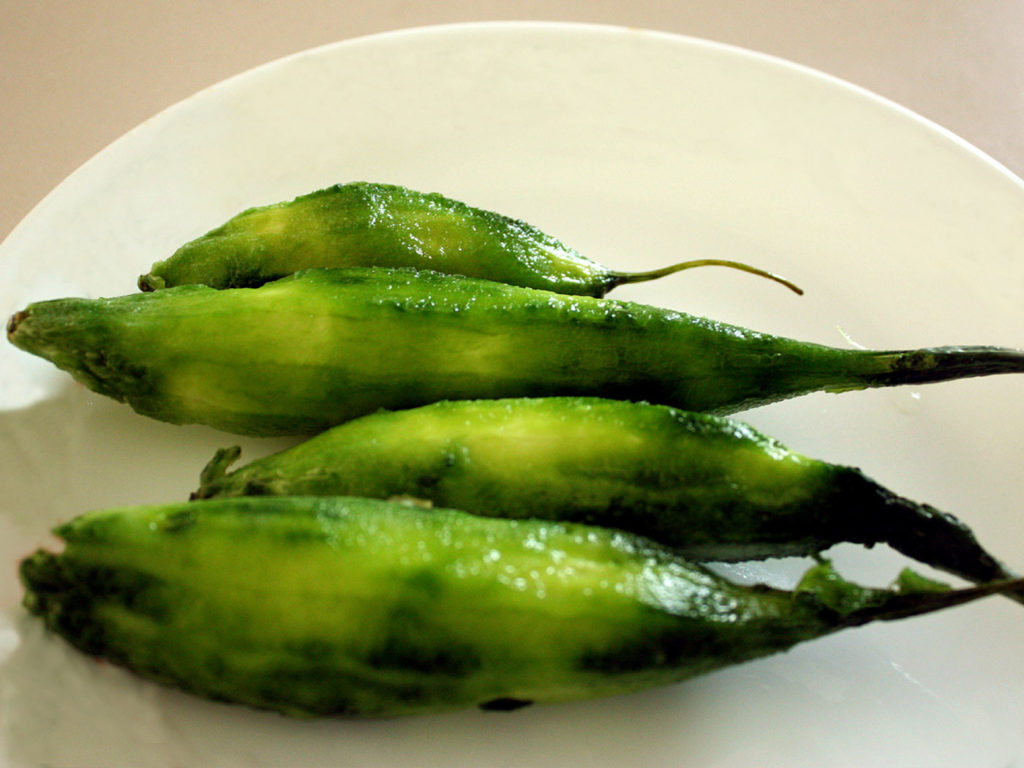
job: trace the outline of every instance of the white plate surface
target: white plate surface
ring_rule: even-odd
[[[613,293],[823,343],[891,348],[961,343],[1024,346],[1024,184],[949,133],[890,103],[829,77],[770,58],[698,40],[627,29],[545,24],[483,24],[415,30],[344,42],[276,61],[206,90],[144,123],[94,158],[51,193],[0,246],[0,311],[6,316],[31,300],[130,293],[149,264],[247,206],[278,201],[337,182],[372,179],[432,190],[529,220],[599,261],[620,269],[652,268],[690,255],[743,259],[787,275],[808,291],[799,299],[775,284],[724,270],[693,272]],[[930,617],[864,628],[683,684],[628,697],[500,714],[475,712],[387,722],[299,721],[193,699],[85,659],[42,631],[21,609],[15,563],[48,538],[51,525],[93,508],[184,499],[214,448],[239,441],[206,428],[161,425],[83,390],[42,362],[3,344],[0,350],[0,753],[11,766],[170,768],[174,766],[644,766],[733,767],[906,766],[1000,768],[1021,763],[1024,728],[1024,610],[999,597]],[[956,513],[1003,559],[1024,568],[1024,378],[1006,376],[915,388],[808,397],[746,413],[743,417],[804,453],[857,466],[898,492]],[[875,584],[887,584],[904,562],[890,551],[847,547],[834,554],[844,573]],[[741,570],[741,575],[786,583],[802,564],[770,562]],[[242,441],[249,457],[281,447],[279,441]]]

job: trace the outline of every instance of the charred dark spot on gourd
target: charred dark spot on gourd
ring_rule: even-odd
[[[204,664],[211,677],[216,678],[222,678],[228,671],[228,664],[223,654],[216,652],[212,652],[204,659]]]
[[[250,479],[246,481],[242,492],[244,496],[254,496],[273,495],[273,489],[271,483],[262,479]]]
[[[377,669],[401,670],[432,675],[452,677],[465,677],[482,666],[479,655],[467,644],[428,634],[432,630],[421,626],[422,634],[413,627],[396,627],[374,648],[367,654],[366,663]]]
[[[422,568],[416,570],[407,577],[404,581],[405,586],[409,591],[419,593],[422,597],[427,598],[432,600],[437,598],[442,594],[444,587],[442,580],[434,571],[426,568]]]
[[[929,350],[922,349],[911,351],[894,358],[892,364],[892,370],[897,373],[906,374],[930,370],[934,368],[936,363],[936,355]]]
[[[366,655],[366,663],[377,669],[401,670],[419,673],[455,677],[464,677],[480,667],[480,657],[467,644],[446,642],[445,638],[436,638],[419,634],[414,630],[396,628]]]
[[[276,534],[284,544],[291,545],[311,544],[319,542],[330,542],[335,540],[335,535],[329,528],[317,526],[291,526],[281,531]]]
[[[478,652],[472,645],[453,636],[432,619],[431,606],[439,599],[445,588],[443,582],[431,570],[424,568],[414,572],[404,579],[405,592],[395,603],[383,623],[383,637],[366,653],[365,662],[376,669],[400,670],[453,677],[465,677],[481,667],[482,662]]]
[[[194,527],[196,523],[196,517],[193,510],[183,509],[168,514],[164,519],[162,526],[162,531],[167,533],[178,534],[184,533]]]
[[[586,672],[613,675],[648,672],[653,670],[676,667],[685,662],[688,667],[697,667],[701,658],[710,660],[730,656],[728,632],[723,633],[723,625],[716,626],[700,619],[686,620],[679,618],[666,624],[663,617],[651,611],[648,620],[637,620],[634,632],[615,641],[607,647],[590,649],[578,658],[578,668]]]
[[[349,677],[328,665],[284,666],[264,671],[260,676],[252,698],[248,703],[256,707],[272,709],[294,716],[330,715],[334,716],[357,715],[361,714],[347,693],[351,686]],[[292,708],[281,708],[280,701],[297,701],[300,705]]]
[[[415,486],[419,491],[430,492],[443,480],[459,467],[460,459],[463,455],[463,450],[460,445],[453,441],[449,441],[444,450],[440,453],[435,461],[431,462],[430,466],[422,470],[415,478]]]
[[[614,676],[635,674],[644,675],[667,669],[685,669],[688,678],[732,664],[769,655],[790,648],[797,643],[807,639],[807,626],[799,620],[788,622],[769,615],[762,621],[749,616],[741,618],[711,602],[705,610],[695,605],[687,616],[676,616],[667,621],[653,611],[635,624],[636,632],[602,649],[593,649],[579,656],[578,668],[583,672]],[[811,597],[798,595],[797,603],[804,596],[809,604],[815,603]],[[767,587],[752,587],[753,592],[763,589],[769,591]]]
[[[99,393],[111,397],[121,403],[136,397],[143,397],[153,390],[153,377],[150,370],[145,366],[134,362],[125,355],[104,349],[98,344],[95,348],[83,350],[79,355],[76,375],[84,379],[87,385]]]
[[[172,610],[167,601],[168,591],[166,584],[162,579],[139,570],[122,567],[93,566],[79,566],[73,568],[74,577],[81,586],[85,602],[90,604],[108,597],[130,612],[142,616],[159,623],[166,621]],[[65,599],[63,607],[67,608],[69,601]]]
[[[499,697],[479,704],[479,709],[487,711],[514,711],[531,705],[535,702],[531,700],[520,699],[509,697]]]
[[[121,653],[108,637],[105,623],[94,616],[94,609],[108,600],[114,602],[135,613],[159,622],[164,620],[170,611],[160,588],[163,582],[149,574],[132,569],[108,567],[69,562],[66,558],[40,551],[22,562],[20,572],[27,589],[23,602],[27,610],[41,617],[49,628],[66,638],[81,651],[91,656],[105,656],[115,662],[121,661]]]

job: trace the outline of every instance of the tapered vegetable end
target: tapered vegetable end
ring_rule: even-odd
[[[19,336],[19,330],[28,316],[28,310],[20,310],[10,316],[6,324],[6,332],[8,341],[21,349],[24,334]]]
[[[9,342],[24,351],[47,360],[92,390],[120,401],[149,388],[149,378],[144,369],[116,352],[110,342],[109,328],[105,324],[100,313],[95,312],[95,302],[87,299],[67,298],[34,303],[10,317],[7,324],[7,337]]]
[[[975,583],[983,583],[1019,579],[1019,575],[1002,564],[980,544],[972,531],[958,518],[927,505],[919,504],[890,494],[886,504],[889,515],[887,543],[902,554]],[[1006,590],[1006,596],[1024,604],[1024,590]]]
[[[247,249],[252,247],[251,238],[223,236],[223,226],[183,245],[166,259],[154,262],[146,273],[139,276],[137,283],[141,292],[153,292],[189,285],[203,285],[217,289],[254,286],[264,283],[268,278],[259,279],[258,269],[246,260]]]
[[[902,571],[891,589],[878,589],[857,585],[842,578],[828,561],[822,561],[810,569],[801,579],[794,591],[796,599],[811,600],[820,610],[833,615],[829,621],[831,632],[879,621],[889,621],[919,616],[954,607],[993,595],[1021,593],[1024,589],[1024,579],[1003,579],[961,589],[955,589],[946,584],[925,577],[910,569]]]
[[[12,343],[16,343],[14,338],[19,326],[27,315],[25,311],[18,311],[9,317],[6,326],[7,339]]]
[[[26,589],[23,605],[32,613],[46,619],[59,604],[61,595],[65,594],[71,586],[71,581],[62,567],[58,557],[41,549],[24,560],[20,566],[20,577]]]
[[[876,352],[864,353],[881,363],[881,370],[867,376],[867,385],[878,387],[939,382],[967,378],[1003,374],[1024,373],[1024,350],[989,346],[948,346],[915,350]]]
[[[834,475],[833,494],[828,500],[828,505],[835,510],[834,518],[839,524],[835,539],[870,546],[883,543],[906,556],[975,583],[982,583],[1019,578],[1020,574],[1010,570],[980,544],[973,531],[954,515],[900,496],[866,477],[858,470],[851,468],[837,468]],[[1006,596],[1024,604],[1024,593],[1010,593]]]
[[[65,324],[66,314],[61,311],[36,313],[34,304],[30,306],[11,315],[7,321],[6,332],[8,341],[21,350],[48,360],[62,367],[58,359],[64,359],[60,337],[61,326]],[[49,303],[55,308],[55,303]]]
[[[84,653],[93,656],[105,655],[108,651],[102,629],[92,618],[92,608],[95,597],[90,591],[87,580],[82,578],[61,556],[43,550],[39,550],[22,561],[20,568],[20,577],[25,589],[23,605],[31,613],[40,617],[48,628],[64,638]]]
[[[6,328],[7,338],[10,343],[22,350],[51,360],[48,350],[56,346],[58,332],[57,323],[46,321],[45,317],[41,320],[37,317],[37,313],[33,311],[35,304],[16,312],[8,318]]]
[[[1024,593],[1024,578],[1000,580],[960,589],[938,588],[944,585],[929,580],[913,571],[905,571],[899,579],[897,591],[881,606],[870,606],[847,615],[847,627],[879,620],[887,621],[913,617],[966,604],[990,596]],[[921,590],[922,583],[930,584],[929,589]]]

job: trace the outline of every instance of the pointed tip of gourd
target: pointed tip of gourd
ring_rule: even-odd
[[[875,375],[870,384],[874,386],[884,386],[929,383],[1002,374],[1024,374],[1024,350],[1004,347],[984,346],[949,346],[898,351],[868,353],[885,362],[885,370]]]
[[[8,318],[6,326],[7,340],[17,348],[52,361],[51,355],[46,348],[44,338],[47,329],[41,328],[41,324],[29,307],[16,312]]]
[[[54,603],[71,585],[58,556],[40,548],[20,562],[19,575],[25,589],[23,604],[28,611],[36,615],[44,616],[49,613]]]
[[[842,618],[834,626],[838,629],[858,626],[877,621],[890,621],[919,616],[962,605],[990,596],[999,595],[1014,597],[1024,591],[1024,577],[999,578],[959,589],[924,576],[909,568],[903,569],[890,589],[877,589],[852,583],[841,577],[829,561],[825,560],[811,568],[796,587],[795,594],[808,594],[819,604]]]
[[[14,313],[9,318],[6,325],[6,331],[8,340],[14,343],[14,337],[18,328],[22,322],[28,315],[27,311],[22,310]]]

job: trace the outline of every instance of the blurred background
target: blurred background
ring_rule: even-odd
[[[775,55],[845,79],[901,104],[962,137],[1020,176],[1024,169],[1024,1],[1008,0],[463,0],[347,2],[331,0],[0,0],[0,116],[0,173],[4,200],[0,210],[0,239],[70,172],[126,131],[165,108],[222,79],[292,52],[353,37],[424,25],[491,20],[538,20],[587,22],[653,29],[705,38]]]

